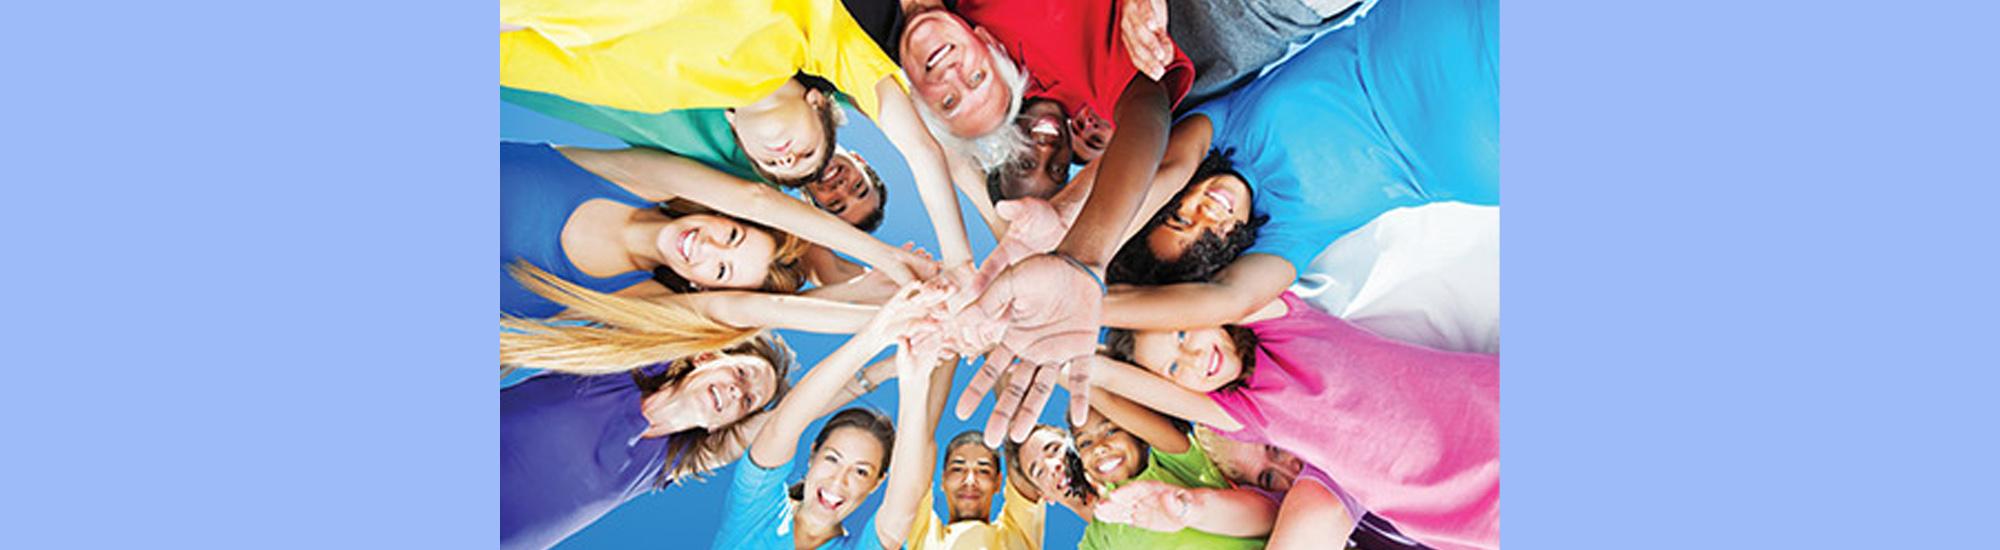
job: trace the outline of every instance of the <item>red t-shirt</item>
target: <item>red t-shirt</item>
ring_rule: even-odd
[[[1031,78],[1026,97],[1051,99],[1059,102],[1072,118],[1091,112],[1106,120],[1111,120],[1117,100],[1133,79],[1145,77],[1135,68],[1119,34],[1116,0],[960,0],[953,11],[973,26],[983,27],[998,40]],[[1169,95],[1170,105],[1177,105],[1188,92],[1194,79],[1194,67],[1186,54],[1175,45],[1174,57],[1160,80]]]

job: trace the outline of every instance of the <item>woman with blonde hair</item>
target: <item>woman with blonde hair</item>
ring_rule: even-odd
[[[517,317],[544,318],[561,313],[562,307],[529,291],[506,273],[509,265],[522,261],[589,290],[635,296],[653,296],[702,290],[735,289],[793,293],[806,281],[798,262],[809,246],[795,234],[857,257],[897,282],[910,281],[935,269],[928,258],[884,244],[838,220],[765,187],[739,180],[690,160],[647,149],[603,150],[556,148],[545,144],[501,143],[501,311]]]
[[[551,371],[535,375],[501,390],[501,548],[547,548],[635,497],[713,471],[740,457],[770,406],[784,393],[795,360],[789,347],[773,333],[755,333],[745,342],[725,349],[672,359],[619,375],[590,376]]]

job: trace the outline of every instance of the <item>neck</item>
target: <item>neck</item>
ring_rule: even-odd
[[[671,388],[664,388],[643,399],[641,404],[643,416],[647,419],[650,425],[646,433],[648,437],[681,432],[697,427],[686,410],[689,400],[676,398],[678,394]]]
[[[794,512],[793,519],[793,527],[795,542],[803,543],[802,547],[811,548],[816,548],[838,535],[840,527],[837,520],[828,524],[819,524],[811,520],[805,515]],[[803,502],[798,503],[798,505],[803,506]]]
[[[620,230],[619,238],[623,249],[639,268],[649,270],[664,264],[664,256],[658,245],[661,234],[672,220],[664,215],[652,209],[643,208],[637,210],[634,214]]]

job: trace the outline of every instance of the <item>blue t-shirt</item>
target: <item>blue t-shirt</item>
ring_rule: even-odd
[[[1497,19],[1491,0],[1456,0],[1411,6],[1409,2],[1381,2],[1352,27],[1324,35],[1279,67],[1239,90],[1193,110],[1188,116],[1204,116],[1213,124],[1212,146],[1226,152],[1251,188],[1253,213],[1271,218],[1248,252],[1281,256],[1301,271],[1331,242],[1393,208],[1450,200],[1486,205],[1498,205],[1498,136]]]
[[[792,527],[795,507],[789,498],[787,478],[794,468],[791,461],[770,470],[758,466],[747,456],[736,464],[734,478],[725,502],[724,517],[712,546],[713,550],[791,550],[794,546]],[[882,546],[876,530],[876,519],[872,514],[865,526],[857,532],[850,531],[819,546],[823,550],[879,550]]]
[[[561,233],[569,218],[579,206],[593,199],[609,199],[634,208],[652,208],[654,204],[574,164],[553,148],[545,144],[502,142],[500,146],[501,166],[501,216],[500,263],[501,311],[526,318],[546,318],[562,311],[562,306],[529,291],[509,274],[507,266],[517,260],[524,260],[564,280],[601,292],[615,292],[651,279],[651,272],[639,270],[602,278],[590,276],[570,262],[561,242]]]

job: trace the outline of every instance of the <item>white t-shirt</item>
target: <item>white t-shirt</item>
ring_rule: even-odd
[[[1497,354],[1499,350],[1499,207],[1440,201],[1422,206],[1395,208],[1332,243],[1312,260],[1290,290],[1316,307],[1383,336],[1440,350]]]

